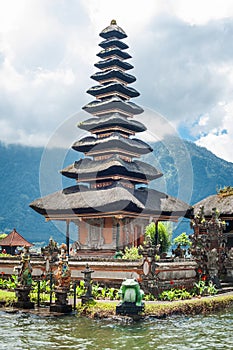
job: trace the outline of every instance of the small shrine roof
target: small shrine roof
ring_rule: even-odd
[[[117,96],[113,96],[113,97],[103,100],[96,100],[89,103],[84,106],[83,109],[87,112],[91,114],[100,113],[101,116],[101,112],[106,113],[106,111],[121,111],[132,114],[132,115],[141,114],[143,111],[143,109],[134,103],[129,101],[125,101],[119,97]]]
[[[117,155],[115,155],[107,159],[95,161],[89,158],[81,159],[73,164],[65,168],[61,172],[62,174],[68,177],[80,179],[87,177],[94,177],[97,181],[98,177],[103,177],[113,175],[119,175],[134,178],[144,179],[148,181],[161,177],[163,174],[154,167],[146,163],[137,160],[130,162],[125,161]]]
[[[34,245],[32,244],[25,239],[15,230],[17,229],[13,229],[13,231],[6,237],[1,240],[0,241],[0,246],[13,246],[17,247],[18,246],[25,246],[29,247]]]
[[[146,154],[152,152],[153,150],[150,145],[139,139],[133,138],[127,138],[123,137],[119,132],[115,132],[111,135],[106,138],[96,138],[92,136],[88,136],[81,139],[77,141],[73,144],[72,148],[78,151],[86,153],[92,150],[99,151],[108,149],[112,149],[119,148],[123,150],[140,154]]]
[[[92,87],[91,88],[87,90],[87,93],[93,96],[100,96],[98,95],[113,93],[111,94],[118,92],[127,96],[131,98],[139,96],[140,94],[137,90],[133,88],[117,82],[113,82],[103,85],[99,85]]]
[[[109,128],[110,129],[116,127],[114,126],[122,127],[128,130],[130,130],[136,132],[142,132],[146,130],[146,127],[141,123],[133,119],[129,119],[120,115],[119,113],[114,113],[104,116],[91,118],[78,124],[78,127],[85,130],[89,131],[101,129],[105,128]]]

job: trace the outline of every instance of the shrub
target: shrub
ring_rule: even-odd
[[[172,228],[171,223],[167,222],[158,222],[158,242],[156,242],[156,226],[154,222],[152,222],[146,227],[145,234],[151,238],[152,242],[152,244],[156,245],[157,243],[160,244],[160,253],[167,253],[171,245],[172,232]]]
[[[193,290],[193,294],[202,296],[205,295],[213,295],[217,293],[217,290],[212,281],[209,281],[207,284],[205,280],[200,280],[196,283],[195,284]]]
[[[123,253],[122,259],[127,260],[137,260],[142,258],[142,254],[141,256],[138,252],[138,248],[136,247],[132,247],[130,248],[126,247],[125,250],[124,255]]]
[[[179,245],[183,247],[189,247],[191,246],[191,242],[188,236],[184,231],[183,233],[182,233],[178,236],[175,238],[174,237],[173,243],[178,246]]]
[[[163,291],[160,295],[159,293],[158,299],[161,300],[165,300],[163,301],[169,300],[167,301],[180,300],[191,299],[193,295],[187,291],[187,290],[183,288],[184,289],[173,289],[165,291]]]

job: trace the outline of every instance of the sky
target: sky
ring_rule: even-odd
[[[76,126],[77,122],[91,117],[82,110],[82,106],[94,99],[85,92],[97,83],[89,78],[97,70],[93,64],[100,60],[96,55],[100,50],[99,44],[102,40],[98,34],[109,25],[112,19],[116,19],[118,25],[124,29],[128,36],[125,41],[129,46],[128,52],[133,56],[130,62],[135,67],[130,73],[136,76],[137,80],[132,86],[142,94],[134,102],[144,107],[146,112],[137,119],[147,126],[148,132],[144,137],[149,140],[165,138],[169,134],[174,133],[205,147],[221,158],[233,162],[233,22],[233,0],[149,0],[145,1],[133,0],[49,0],[0,0],[0,141],[6,144],[17,143],[30,146],[55,146],[68,147],[83,134]]]

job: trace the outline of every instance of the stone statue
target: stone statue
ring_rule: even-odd
[[[180,244],[179,243],[177,247],[174,251],[173,249],[172,252],[175,256],[176,259],[176,257],[180,258],[184,258],[184,253],[186,252],[182,249]]]
[[[59,249],[57,245],[57,242],[54,241],[52,237],[51,237],[49,241],[49,243],[47,247],[41,248],[41,252],[46,258],[52,262],[55,262],[57,260],[59,252]]]
[[[233,278],[233,247],[231,247],[231,248],[228,252],[227,257],[224,263],[225,269],[226,267],[227,276],[231,281]]]
[[[142,305],[142,301],[144,294],[145,293],[141,290],[139,285],[137,281],[133,279],[126,279],[122,284],[120,289],[119,292],[120,295],[123,303],[125,302],[130,303],[135,303],[136,306],[140,306]]]
[[[116,314],[124,315],[128,315],[134,317],[139,317],[139,316],[144,310],[144,304],[142,301],[144,294],[144,293],[140,288],[139,283],[134,279],[125,279],[127,280],[123,281],[121,287],[119,291],[119,295],[121,296],[121,300],[122,300],[120,304],[116,306]]]
[[[56,283],[55,284],[57,289],[69,289],[70,285],[71,277],[71,272],[68,265],[68,258],[66,254],[67,248],[65,244],[62,244],[60,248],[61,252],[59,259],[57,273],[56,271],[55,278]]]
[[[79,241],[78,240],[76,241],[72,244],[72,250],[74,255],[77,255],[79,249],[80,250],[81,249],[81,245]]]
[[[217,265],[218,259],[218,253],[216,248],[213,248],[211,251],[207,252],[207,256],[208,260],[207,262],[207,266],[209,270],[214,269],[218,269]]]
[[[65,262],[59,261],[58,269],[55,275],[56,284],[56,288],[65,289],[69,289],[70,285],[71,277],[71,273],[67,262]]]
[[[86,291],[84,295],[83,294],[81,298],[82,304],[83,304],[91,302],[95,299],[93,299],[92,290],[92,283],[91,275],[94,271],[95,270],[91,270],[87,262],[85,270],[84,270],[80,272],[84,274],[84,284]]]
[[[15,289],[17,300],[14,304],[17,308],[30,309],[34,308],[34,303],[30,301],[30,297],[29,295],[31,290],[32,280],[32,267],[30,263],[30,258],[29,247],[24,246],[23,251],[21,254],[21,259],[19,267],[17,268],[18,272],[18,283]]]
[[[29,247],[27,247],[25,246],[21,255],[21,264],[19,272],[18,281],[19,279],[19,285],[25,287],[31,287],[32,283],[32,268],[30,262],[30,258]]]
[[[227,255],[227,259],[233,263],[233,248],[232,246]]]
[[[69,291],[70,287],[71,277],[71,272],[68,263],[67,247],[65,243],[60,246],[60,252],[58,266],[57,270],[55,274],[55,303],[50,305],[50,312],[70,313],[72,310],[72,305],[68,303],[67,295]]]

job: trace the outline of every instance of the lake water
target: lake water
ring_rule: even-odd
[[[122,349],[143,349],[183,350],[196,349],[200,350],[229,349],[233,349],[233,308],[217,313],[206,316],[201,315],[189,317],[181,316],[171,317],[162,320],[152,319],[127,325],[119,324],[109,321],[97,321],[78,316],[50,317],[41,317],[33,315],[20,313],[16,314],[8,314],[0,311],[0,349],[30,350],[39,349],[48,350],[52,349],[99,350]]]

